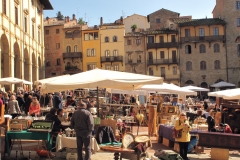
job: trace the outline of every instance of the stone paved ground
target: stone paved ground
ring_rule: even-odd
[[[189,159],[192,160],[210,160],[210,148],[205,148],[204,153],[200,154],[188,154]],[[113,153],[112,153],[100,151],[90,157],[93,160],[113,160]],[[155,150],[162,149],[171,149],[173,148],[169,148],[159,143],[157,143],[156,137],[151,137],[153,146],[152,147],[148,152],[150,156],[150,157],[154,154]],[[36,159],[40,159],[40,158],[36,158],[36,153],[37,152],[33,151],[37,144],[35,143],[28,143],[24,148],[24,150],[28,150],[23,152],[26,157],[28,156],[28,151],[31,151],[31,158],[32,160]],[[239,155],[238,151],[230,151],[230,156],[229,160],[239,160],[240,158],[240,153]],[[16,152],[18,149],[15,145],[11,153],[10,157],[6,156],[7,157],[1,159],[5,160],[16,160],[15,156]],[[54,160],[64,160],[66,156],[66,152],[62,152],[64,153],[55,153],[56,155],[56,157],[52,159]],[[140,130],[139,134],[146,134],[147,132],[147,127],[141,127]],[[136,127],[133,128],[133,133],[136,133]],[[41,158],[41,159],[41,160],[45,160],[47,158]]]

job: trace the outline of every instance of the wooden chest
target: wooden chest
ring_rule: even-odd
[[[31,123],[27,120],[19,119],[11,119],[10,121],[10,125],[13,124],[21,124],[23,126],[22,129],[25,130],[29,128],[30,124]]]

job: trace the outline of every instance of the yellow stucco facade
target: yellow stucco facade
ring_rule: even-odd
[[[100,27],[100,36],[101,54],[100,52],[101,58],[100,57],[101,64],[101,68],[104,69],[108,70],[125,71],[125,65],[124,58],[125,54],[124,49],[124,42],[125,28],[123,24],[121,23],[113,23],[111,24],[102,24]]]
[[[100,32],[98,27],[92,27],[94,28],[89,28],[85,30],[82,30],[82,44],[83,62],[83,71],[85,71],[97,68],[101,68],[100,55]]]

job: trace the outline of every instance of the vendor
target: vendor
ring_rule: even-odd
[[[231,127],[227,124],[220,123],[219,126],[218,132],[227,133],[232,133]]]
[[[29,114],[32,116],[39,116],[40,114],[40,105],[39,101],[38,101],[36,96],[35,95],[32,99],[32,101],[29,108]]]
[[[65,105],[66,109],[68,106],[76,106],[76,103],[72,96],[67,96],[67,101]]]
[[[220,112],[220,108],[218,104],[216,104],[214,109],[212,110],[215,112]]]
[[[61,121],[59,120],[57,114],[56,116],[57,110],[55,108],[51,108],[50,112],[46,115],[46,120],[53,121],[54,123],[52,130],[52,132],[59,132],[60,130]]]
[[[209,112],[209,116],[207,117],[208,131],[209,132],[215,132],[216,131],[215,127],[215,123],[214,114],[213,110],[210,110]]]
[[[66,120],[66,119],[63,115],[63,109],[58,109],[57,111],[57,115],[58,119],[62,122]]]

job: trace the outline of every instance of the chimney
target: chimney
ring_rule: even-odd
[[[46,20],[49,25],[49,21],[50,21],[48,16],[47,18],[46,16]]]
[[[65,24],[67,22],[67,18],[66,15],[64,21],[65,19]]]
[[[100,25],[103,25],[103,19],[104,18],[100,17]]]
[[[120,24],[123,24],[123,17],[121,15],[120,20]]]
[[[72,16],[73,21],[74,20],[76,19],[76,15],[74,13]]]
[[[68,15],[67,17],[67,22],[69,22],[70,21],[70,17]]]

